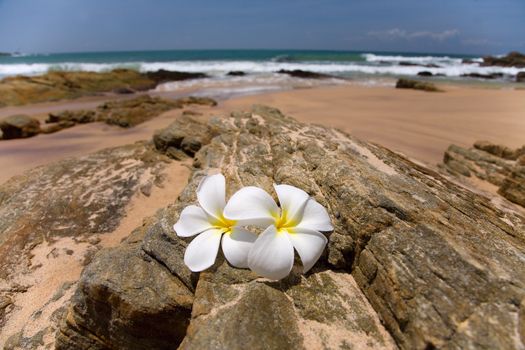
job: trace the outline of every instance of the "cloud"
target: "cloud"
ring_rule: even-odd
[[[374,37],[382,39],[391,40],[397,40],[402,39],[406,40],[419,39],[430,39],[438,41],[442,41],[458,36],[459,32],[457,29],[444,30],[440,32],[422,31],[414,31],[412,32],[397,28],[381,31],[374,31],[368,32],[368,35]]]

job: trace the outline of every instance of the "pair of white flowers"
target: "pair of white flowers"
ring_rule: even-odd
[[[304,267],[303,272],[307,272],[314,265],[321,255],[327,243],[327,238],[321,233],[333,230],[327,210],[301,189],[288,185],[274,185],[280,204],[280,208],[268,193],[261,189],[253,186],[245,187],[234,194],[226,204],[225,195],[225,177],[221,174],[204,177],[197,190],[197,196],[200,207],[191,204],[183,210],[174,228],[178,236],[183,237],[196,236],[187,247],[184,258],[185,264],[194,272],[202,271],[213,265],[222,241],[222,250],[226,259],[231,265],[241,268],[249,268],[261,276],[274,280],[282,279],[290,273],[294,262],[294,247],[301,259]],[[256,226],[265,230],[258,236],[244,227]]]

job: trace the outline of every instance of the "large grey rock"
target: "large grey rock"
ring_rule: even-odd
[[[57,337],[57,349],[71,349],[74,343],[74,348],[87,349],[172,349],[174,344],[180,343],[185,335],[193,302],[193,294],[163,266],[149,259],[144,259],[137,250],[141,248],[136,244],[125,244],[118,248],[103,250],[85,270],[72,301],[72,309],[68,313],[65,323]]]
[[[236,349],[339,348],[468,349],[487,348],[522,349],[525,345],[524,321],[525,289],[525,219],[517,213],[497,209],[487,199],[452,183],[440,175],[382,147],[362,142],[338,130],[300,123],[271,108],[259,106],[248,112],[233,113],[230,118],[210,120],[207,134],[210,139],[195,155],[193,173],[186,188],[172,205],[160,211],[142,227],[141,252],[134,252],[152,265],[157,264],[171,273],[177,285],[195,293],[186,336],[180,345],[182,349]],[[289,277],[279,282],[269,282],[248,271],[229,267],[220,255],[212,269],[200,274],[191,274],[183,264],[182,256],[189,239],[179,239],[171,229],[183,207],[196,201],[195,188],[204,175],[220,170],[227,178],[228,196],[244,185],[259,185],[272,193],[272,183],[287,183],[304,189],[327,208],[336,229],[329,236],[328,248],[313,270],[303,277],[296,266]],[[69,335],[62,348],[87,348],[74,341],[75,336],[101,338],[106,348],[116,348],[107,339],[122,337],[122,329],[98,330],[99,313],[86,312],[79,316],[79,301],[94,297],[91,289],[79,288],[67,319],[82,320],[76,327],[65,324],[61,332]],[[94,271],[88,267],[78,285],[101,279],[86,271]],[[121,277],[109,274],[104,276],[116,284],[113,290],[120,290]],[[141,347],[149,341],[152,349],[159,348],[152,337],[142,339]],[[103,253],[99,253],[91,264],[104,264]],[[130,340],[137,336],[136,330],[125,328]],[[138,295],[130,305],[142,305],[145,301]],[[118,322],[133,324],[133,314]],[[172,329],[171,337],[183,330]],[[138,280],[146,277],[136,274]],[[133,268],[119,265],[125,270]]]

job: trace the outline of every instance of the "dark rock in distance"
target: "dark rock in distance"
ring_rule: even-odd
[[[433,73],[428,71],[421,71],[416,74],[419,76],[423,76],[428,77],[433,76]]]
[[[525,82],[525,71],[520,71],[522,72],[518,72],[518,74],[516,76],[516,82]]]
[[[277,72],[277,73],[282,74],[287,74],[293,77],[301,78],[316,79],[320,79],[333,78],[333,76],[326,74],[308,71],[300,70],[290,70],[282,69]]]
[[[473,61],[475,60],[465,58],[463,59],[462,59],[461,63],[464,64],[475,64],[478,62]]]
[[[488,74],[474,73],[469,73],[467,74],[463,74],[460,76],[464,77],[468,77],[482,79],[496,79],[503,78],[505,74],[501,73],[492,73]]]
[[[226,74],[229,76],[244,76],[247,74],[243,71],[230,71]]]
[[[440,68],[441,66],[434,64],[431,63],[427,64],[414,63],[412,62],[402,61],[398,63],[401,66],[416,66],[430,68]]]
[[[40,122],[35,118],[25,115],[13,115],[8,117],[7,117],[0,121],[0,129],[2,132],[2,139],[8,140],[9,139],[14,139],[31,137],[37,135],[40,131]]]
[[[525,55],[518,52],[511,52],[505,56],[501,57],[497,57],[489,56],[483,57],[483,62],[479,65],[484,66],[492,66],[515,67],[525,67]]]
[[[427,82],[402,78],[398,80],[396,84],[396,88],[403,89],[412,89],[425,91],[432,92],[438,92],[443,90],[438,89],[434,84]]]
[[[155,81],[157,84],[160,83],[172,81],[180,81],[184,80],[204,78],[208,76],[207,74],[203,73],[184,72],[176,71],[170,71],[162,69],[157,71],[144,73],[147,77]]]

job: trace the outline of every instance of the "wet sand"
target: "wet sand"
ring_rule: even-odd
[[[301,121],[321,124],[340,128],[364,140],[375,142],[425,163],[434,165],[440,162],[447,147],[453,143],[462,146],[471,146],[474,141],[482,139],[515,147],[525,144],[525,90],[495,89],[459,86],[446,86],[444,93],[431,93],[409,90],[401,90],[388,87],[366,87],[355,85],[345,85],[269,93],[235,98],[221,102],[218,107],[187,107],[189,109],[202,111],[205,115],[225,115],[234,109],[247,109],[253,104],[267,104],[278,108]],[[125,129],[100,123],[81,125],[52,134],[42,135],[27,139],[0,141],[0,183],[33,167],[73,156],[89,153],[102,149],[150,139],[155,130],[165,127],[181,114],[183,110],[173,110],[133,128]],[[96,98],[0,109],[0,117],[12,112],[34,114],[43,117],[45,113],[65,109],[91,108],[99,104],[102,99]]]

